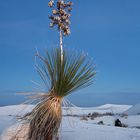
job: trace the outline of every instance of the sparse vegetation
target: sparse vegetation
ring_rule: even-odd
[[[88,119],[86,115],[83,115],[80,120],[83,120],[88,121]]]
[[[126,119],[128,118],[128,114],[124,113],[123,113],[119,116],[122,117]]]
[[[126,124],[122,123],[122,127],[127,128],[129,126]]]
[[[96,124],[100,125],[104,125],[104,122],[102,121],[100,121]]]
[[[114,113],[110,112],[102,113],[95,112],[91,113],[88,113],[87,117],[91,119],[92,120],[93,120],[98,117],[109,116],[114,116]]]

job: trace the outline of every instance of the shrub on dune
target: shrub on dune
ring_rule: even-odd
[[[46,51],[46,53],[45,57],[38,56],[41,62],[39,67],[37,64],[37,70],[42,79],[47,87],[49,87],[48,92],[45,93],[49,93],[48,94],[40,96],[41,101],[38,104],[32,111],[29,116],[30,129],[29,130],[29,139],[32,140],[52,140],[52,138],[56,136],[61,122],[62,115],[62,111],[61,106],[63,98],[68,95],[75,91],[88,86],[92,84],[92,80],[95,75],[95,67],[90,59],[86,58],[88,57],[82,53],[79,54],[65,50],[63,52],[63,61],[61,61],[61,49],[57,48],[50,51]]]

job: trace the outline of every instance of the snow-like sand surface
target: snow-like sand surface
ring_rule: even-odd
[[[66,114],[72,113],[74,115],[82,115],[94,112],[103,113],[111,112],[114,113],[121,113],[131,108],[133,106],[129,105],[117,105],[111,104],[107,104],[102,106],[96,107],[89,107],[87,108],[83,107],[85,108],[78,107],[64,108],[64,113],[63,111],[64,116]]]
[[[140,104],[137,104],[131,107],[131,108],[124,112],[127,113],[129,115],[138,115],[139,114],[140,116]]]
[[[62,140],[140,140],[140,130],[133,129],[112,127],[110,126],[98,125],[94,124],[90,121],[91,122],[86,121],[82,121],[78,119],[74,118],[71,118],[71,121],[73,121],[73,124],[70,128],[69,123],[67,126],[65,122],[67,119],[66,117],[64,123],[62,130],[62,137],[61,135]]]
[[[106,116],[98,117],[93,120],[92,121],[89,117],[88,120],[81,120],[80,116],[95,112],[102,113],[111,112],[120,114],[128,110],[133,107],[132,106],[126,105],[114,105],[108,104],[103,106],[87,108],[71,107],[70,109],[66,108],[63,109],[63,114],[65,115],[69,114],[74,116],[64,116],[62,120],[62,125],[60,129],[60,140],[140,140],[140,129],[135,128],[140,126],[140,115],[133,115],[126,117],[119,117],[119,118],[122,122],[123,123],[128,125],[128,128],[124,128],[114,127],[114,123],[115,117],[113,116]],[[11,136],[15,134],[15,130],[17,131],[20,126],[20,122],[17,121],[17,116],[21,116],[27,112],[28,112],[35,106],[31,105],[13,105],[15,106],[10,106],[0,107],[0,130],[1,136],[0,140],[9,140]],[[23,131],[19,133],[21,137],[27,132],[28,127],[27,125],[22,127],[24,131]],[[96,124],[100,121],[104,121],[104,125],[100,125]],[[21,138],[20,140],[25,140],[25,138]]]

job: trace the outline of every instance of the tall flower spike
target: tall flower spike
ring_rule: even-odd
[[[70,34],[70,27],[69,27],[71,22],[70,21],[70,15],[71,17],[70,13],[72,10],[72,3],[71,1],[67,2],[63,0],[57,0],[55,3],[54,0],[51,0],[48,4],[48,6],[52,9],[52,13],[49,17],[51,21],[50,26],[51,28],[55,26],[57,26],[59,31],[62,31],[63,35],[65,36]]]

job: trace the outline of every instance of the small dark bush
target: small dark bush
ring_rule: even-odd
[[[83,115],[80,120],[83,120],[88,121],[88,118],[84,115]]]
[[[96,124],[100,125],[104,125],[103,121],[100,121]]]
[[[122,127],[127,128],[129,126],[126,124],[122,123]]]
[[[122,124],[120,120],[118,119],[116,119],[115,122],[114,126],[115,125],[117,127],[122,127]]]
[[[114,116],[114,113],[110,112],[106,112],[108,113],[104,113],[103,116]]]
[[[90,112],[87,116],[87,117],[91,117],[91,113]]]

